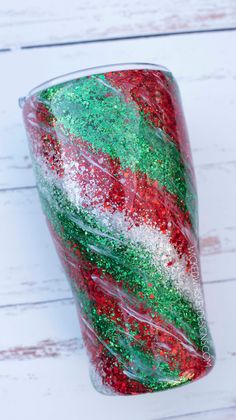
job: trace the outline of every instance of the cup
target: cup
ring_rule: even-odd
[[[206,320],[200,273],[196,184],[188,138],[178,87],[170,71],[160,65],[127,63],[86,69],[54,79],[33,89],[21,102],[38,189],[43,209],[60,258],[73,291],[78,312],[84,343],[89,357],[92,382],[98,391],[108,394],[128,395],[160,391],[191,382],[205,375],[214,365],[214,349]]]

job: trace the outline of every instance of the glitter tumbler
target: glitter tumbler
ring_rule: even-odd
[[[205,375],[214,364],[214,349],[206,321],[201,281],[199,258],[196,186],[188,138],[177,85],[170,71],[163,67],[151,64],[123,64],[83,70],[60,77],[41,85],[29,93],[21,102],[40,198],[50,231],[75,297],[84,342],[90,361],[91,378],[96,389],[103,393],[124,395],[145,393],[168,389],[190,382]]]

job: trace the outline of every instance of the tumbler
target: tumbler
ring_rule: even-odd
[[[126,63],[86,69],[56,78],[37,87],[20,101],[40,198],[50,231],[74,295],[84,342],[88,354],[92,382],[97,390],[106,394],[130,395],[164,390],[188,383],[204,376],[213,366],[215,357],[214,348],[206,319],[200,272],[196,184],[187,132],[178,88],[171,72],[160,65]]]

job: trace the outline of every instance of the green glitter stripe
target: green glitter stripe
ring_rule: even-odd
[[[78,248],[80,249],[87,260],[95,264],[113,277],[118,283],[122,283],[122,287],[128,293],[132,293],[138,299],[144,303],[148,302],[149,307],[154,311],[177,327],[186,332],[187,336],[201,349],[201,341],[199,335],[199,326],[201,319],[190,303],[175,289],[170,280],[158,273],[156,268],[152,263],[150,254],[141,245],[137,245],[126,239],[122,235],[110,230],[101,225],[95,218],[84,209],[76,209],[66,197],[61,190],[52,184],[50,185],[41,178],[40,182],[41,184],[40,194],[44,210],[58,235],[66,242],[73,241],[78,244]],[[139,298],[142,291],[143,299]],[[153,295],[151,300],[149,295]]]
[[[106,315],[98,313],[96,307],[86,292],[74,288],[80,304],[81,309],[89,323],[93,329],[99,340],[101,340],[110,353],[116,357],[124,370],[135,376],[132,378],[154,390],[163,389],[163,383],[158,382],[162,378],[167,378],[171,381],[178,381],[178,377],[180,373],[179,369],[172,370],[168,363],[159,355],[157,360],[152,352],[148,351],[145,346],[145,342],[135,340],[135,335],[139,334],[139,330],[126,331],[114,321],[107,317]],[[130,325],[126,324],[127,329]],[[175,361],[174,355],[172,360]]]
[[[192,307],[173,286],[170,281],[163,278],[152,264],[150,260],[150,255],[140,247],[134,245],[120,236],[116,239],[113,232],[106,231],[100,226],[85,212],[81,211],[75,216],[79,223],[73,221],[64,213],[55,209],[50,203],[46,203],[44,198],[42,198],[44,209],[49,219],[52,223],[57,233],[66,241],[73,241],[78,244],[80,250],[88,260],[104,270],[104,273],[109,273],[118,282],[122,282],[122,288],[130,294],[132,288],[132,292],[140,301],[139,292],[143,294],[143,302],[148,302],[149,305],[155,312],[186,332],[187,336],[194,341],[201,348],[201,343],[199,335],[199,317]],[[97,235],[97,230],[108,235],[113,235],[114,239],[109,238]],[[148,286],[149,281],[154,285],[152,287]],[[96,231],[96,234],[91,233],[92,229]],[[151,293],[155,298],[150,299]]]
[[[122,168],[130,168],[134,173],[138,170],[148,175],[151,179],[156,180],[171,193],[178,197],[180,207],[184,210],[188,210],[191,216],[193,226],[195,226],[196,195],[187,171],[181,159],[181,155],[173,141],[165,139],[162,131],[150,125],[133,102],[127,103],[121,93],[110,86],[103,75],[86,77],[51,88],[41,92],[38,99],[46,104],[57,120],[57,124],[92,145],[95,150],[101,150],[112,158],[119,158]]]

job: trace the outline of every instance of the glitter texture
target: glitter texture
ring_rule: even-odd
[[[30,95],[25,102],[23,111],[41,202],[58,252],[75,296],[83,337],[91,364],[92,380],[98,390],[107,394],[129,395],[168,389],[194,380],[205,375],[214,364],[214,349],[205,316],[201,282],[198,241],[197,197],[189,143],[177,85],[171,74],[166,70],[136,69],[117,70],[100,74],[81,77],[48,87]]]

